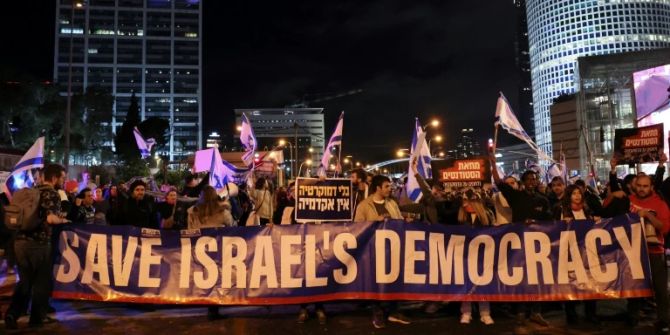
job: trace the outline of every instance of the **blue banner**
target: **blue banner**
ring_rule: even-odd
[[[314,178],[297,178],[295,188],[295,202],[296,206],[294,211],[296,221],[349,221],[353,220],[352,213],[352,187],[350,179],[342,179],[332,178],[323,180]]]
[[[54,297],[60,298],[152,303],[199,304],[249,304],[258,305],[291,304],[344,299],[463,301],[529,301],[620,298],[652,296],[649,263],[642,225],[637,216],[628,215],[602,221],[542,222],[530,225],[512,224],[495,227],[456,226],[395,221],[364,223],[305,224],[283,226],[214,228],[200,230],[162,231],[124,226],[111,227],[91,225],[65,226],[53,236],[58,239],[54,268]]]

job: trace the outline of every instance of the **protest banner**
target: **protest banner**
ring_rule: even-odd
[[[274,226],[213,228],[199,230],[163,231],[126,226],[70,225],[57,227],[53,237],[59,241],[53,271],[55,275],[53,296],[57,298],[147,303],[251,305],[296,304],[330,300],[355,299],[442,301],[535,301],[632,298],[652,296],[648,255],[642,225],[634,214],[599,221],[541,222],[534,224],[510,224],[494,227],[434,225],[393,220],[382,222]]]
[[[470,159],[449,160],[451,159],[433,162],[433,171],[439,171],[438,180],[444,183],[444,187],[480,187],[485,183],[491,181],[491,176],[490,165],[487,158],[479,157],[468,158]]]
[[[333,178],[322,180],[315,178],[297,178],[295,188],[295,217],[296,221],[350,221],[353,219],[352,214],[352,188],[350,179]]]
[[[615,129],[614,153],[618,160],[619,164],[632,164],[652,162],[657,162],[660,154],[663,150],[664,146],[663,135],[663,124],[652,125],[652,126],[624,129]]]

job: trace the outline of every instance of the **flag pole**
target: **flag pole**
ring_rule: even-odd
[[[344,141],[340,140],[340,144],[338,147],[338,160],[337,164],[335,171],[335,176],[336,178],[339,176],[338,167],[341,171],[342,167],[341,160],[341,155],[343,142]],[[342,110],[340,117],[340,119],[343,119],[344,110],[343,112]],[[342,130],[342,137],[343,135],[343,129]],[[343,128],[343,124],[342,123],[342,128]],[[338,122],[339,124],[339,119]]]

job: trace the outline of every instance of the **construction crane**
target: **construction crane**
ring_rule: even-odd
[[[308,100],[304,98],[309,95],[304,95],[302,100],[290,105],[286,106],[288,108],[308,108],[310,104],[327,101],[339,98],[353,95],[358,94],[364,91],[361,89],[355,89],[336,94]],[[318,96],[320,94],[313,94],[313,96],[316,95]]]

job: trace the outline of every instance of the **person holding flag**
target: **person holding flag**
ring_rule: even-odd
[[[242,113],[241,121],[240,140],[244,149],[244,154],[242,155],[242,159],[246,166],[253,167],[254,163],[254,156],[257,146],[257,142],[250,122],[248,118],[245,113]]]
[[[338,158],[337,167],[336,171],[339,172],[340,166],[339,158],[341,154],[342,137],[343,123],[343,118],[344,112],[342,112],[339,119],[335,129],[331,136],[327,146],[324,151],[322,159],[318,169],[317,173],[319,177],[326,177],[326,172],[328,168],[332,153],[336,146],[338,147]]]
[[[426,134],[420,124],[418,118],[415,118],[415,126],[410,151],[410,162],[416,162],[416,169],[418,174],[424,179],[432,179],[431,158],[428,146],[425,139]],[[419,202],[423,196],[420,185],[413,170],[412,163],[410,165],[406,187],[407,197],[415,203]]]
[[[31,170],[42,168],[44,165],[44,145],[45,137],[39,137],[36,141],[17,163],[3,186],[3,191],[11,201],[11,194],[17,190],[22,188],[35,186]]]
[[[141,159],[145,159],[151,156],[151,150],[153,146],[156,142],[154,138],[150,138],[146,140],[144,138],[137,127],[134,127],[133,131],[136,141],[139,151],[140,149]]]

